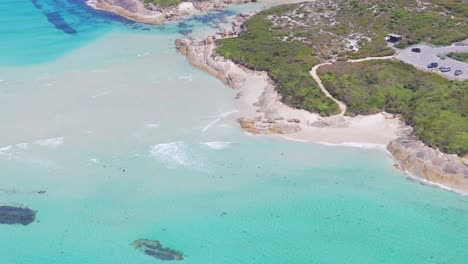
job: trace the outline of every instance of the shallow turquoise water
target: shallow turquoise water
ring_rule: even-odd
[[[162,263],[135,250],[130,243],[139,238],[155,239],[186,254],[183,263],[440,263],[465,263],[468,258],[468,198],[412,181],[393,168],[390,158],[383,151],[287,142],[271,138],[249,136],[242,133],[231,114],[235,93],[210,76],[189,66],[185,59],[174,51],[173,43],[182,28],[175,25],[153,27],[149,30],[92,12],[78,4],[81,16],[64,11],[63,16],[78,33],[69,35],[45,20],[33,30],[11,31],[0,51],[0,204],[27,206],[37,211],[37,222],[27,226],[0,226],[0,264],[91,263]],[[9,21],[20,20],[20,11],[1,15],[0,29],[19,26]],[[27,16],[40,17],[27,1],[1,1],[0,5],[24,5]],[[198,33],[213,30],[201,21],[186,21]],[[82,16],[91,17],[83,21],[108,21],[97,27],[78,22]],[[31,40],[38,48],[24,53],[25,39]],[[50,8],[67,9],[49,0]],[[63,1],[65,6],[76,5],[75,1]],[[31,193],[38,190],[47,190],[45,195]]]

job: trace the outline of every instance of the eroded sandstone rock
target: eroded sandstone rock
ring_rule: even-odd
[[[430,148],[423,143],[412,136],[403,136],[390,142],[387,148],[393,155],[399,166],[409,173],[411,176],[418,177],[425,180],[443,185],[455,191],[462,193],[468,193],[468,167],[466,159],[452,154],[446,154],[436,149]]]

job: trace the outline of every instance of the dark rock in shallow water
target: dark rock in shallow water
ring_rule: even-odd
[[[11,206],[0,206],[0,224],[5,224],[14,225],[18,224],[25,225],[32,224],[30,223],[34,222],[36,216],[36,212],[30,209],[26,208],[17,207]]]
[[[172,249],[166,248],[163,247],[159,242],[159,241],[144,239],[140,239],[133,242],[133,244],[137,250],[138,249],[147,255],[148,255],[161,260],[183,260],[183,255],[182,253]]]
[[[184,22],[180,22],[178,25],[179,28],[187,28],[188,26],[188,24]]]
[[[179,32],[179,33],[185,36],[186,36],[192,33],[192,30],[181,30],[177,32]]]

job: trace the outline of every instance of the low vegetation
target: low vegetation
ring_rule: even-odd
[[[217,53],[251,69],[267,71],[269,75],[276,83],[277,89],[283,96],[283,102],[293,107],[319,113],[325,116],[339,113],[338,105],[322,94],[309,74],[310,69],[319,62],[333,59],[340,61],[351,59],[392,55],[395,51],[387,45],[385,38],[388,33],[403,34],[403,40],[396,46],[401,48],[421,42],[437,45],[446,45],[468,38],[468,5],[466,0],[393,0],[389,1],[373,0],[318,0],[309,2],[274,7],[256,14],[246,22],[247,30],[237,38],[217,40],[218,47]],[[326,86],[332,94],[348,105],[348,114],[371,114],[383,111],[401,114],[405,121],[415,127],[415,134],[429,146],[437,147],[446,153],[468,154],[468,82],[451,82],[439,76],[419,71],[411,66],[399,62],[379,61],[355,64],[341,63],[323,69],[321,74]]]
[[[184,1],[185,0],[144,0],[144,2],[146,5],[151,4],[153,4],[157,6],[163,7],[167,7],[175,5],[180,3]]]
[[[396,61],[369,61],[360,63],[339,63],[319,68],[319,74],[326,88],[333,96],[342,101],[348,106],[346,114],[353,115],[360,114],[365,115],[377,113],[383,111],[400,114],[406,123],[413,126],[416,135],[424,142],[430,146],[439,148],[443,152],[464,155],[468,154],[468,81],[463,82],[449,81],[436,74],[424,72],[402,62]]]
[[[275,81],[277,89],[283,97],[283,102],[293,107],[319,113],[326,116],[339,113],[339,107],[335,102],[323,94],[309,73],[312,67],[318,63],[319,59],[312,55],[314,50],[310,47],[298,41],[286,42],[275,37],[269,29],[271,23],[265,18],[272,13],[279,12],[282,10],[287,10],[290,6],[281,6],[267,10],[255,16],[246,23],[249,30],[238,38],[230,39],[222,39],[217,41],[218,47],[217,52],[223,56],[254,70],[267,71],[270,77]]]
[[[460,52],[458,53],[448,53],[447,56],[453,59],[463,62],[468,63],[468,52]]]

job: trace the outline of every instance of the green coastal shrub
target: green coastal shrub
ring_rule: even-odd
[[[461,82],[448,80],[436,74],[420,71],[412,66],[399,61],[369,61],[360,63],[339,63],[319,68],[319,74],[325,87],[333,96],[342,101],[348,106],[347,115],[364,115],[373,114],[383,111],[390,113],[401,114],[405,122],[413,127],[416,135],[429,146],[438,148],[443,152],[464,155],[468,154],[468,81]]]

